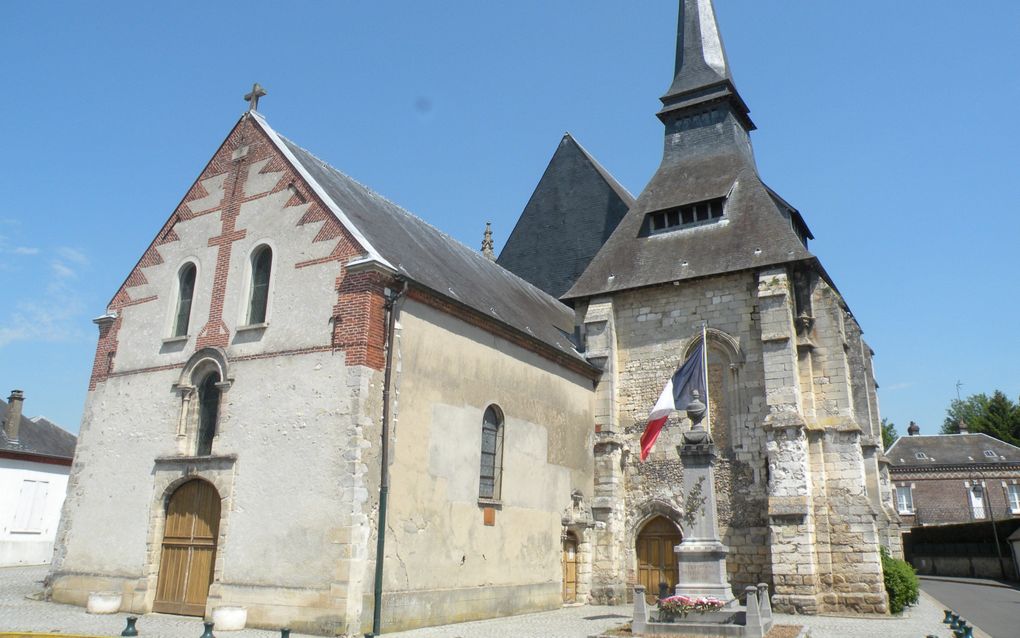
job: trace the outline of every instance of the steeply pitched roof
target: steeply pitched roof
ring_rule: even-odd
[[[22,415],[20,423],[17,443],[8,440],[0,428],[0,450],[67,458],[73,458],[77,440],[75,436],[61,428],[47,419],[40,417],[32,420]],[[7,402],[0,398],[0,422],[6,421],[9,407]]]
[[[754,128],[744,103],[733,85],[711,0],[681,0],[675,79],[663,99],[664,109],[657,114],[665,125],[666,144],[659,168],[619,226],[563,299],[586,297],[640,287],[774,265],[814,258],[799,235],[810,237],[799,213],[768,189],[759,177],[748,133]],[[653,234],[648,232],[648,214],[658,212],[725,197],[724,215],[713,223],[685,226]]]
[[[761,267],[812,258],[811,254],[794,232],[788,213],[782,210],[760,179],[754,166],[738,153],[724,153],[661,166],[619,226],[572,288],[564,295],[564,299],[584,297],[645,286]],[[642,233],[648,213],[726,196],[724,219],[718,222],[654,234]]]
[[[534,338],[579,362],[584,362],[583,356],[575,350],[569,337],[573,331],[573,311],[559,301],[395,204],[327,164],[300,146],[278,134],[259,115],[254,118],[314,184],[309,185],[326,196],[327,203],[359,240],[369,245],[364,247],[400,274],[442,296],[465,305],[513,329],[526,338]]]
[[[570,288],[617,226],[634,202],[634,197],[567,132],[562,139],[498,258],[497,263],[555,297],[559,297]]]
[[[981,433],[934,435],[920,435],[900,437],[885,453],[893,467],[915,470],[933,466],[952,465],[983,465],[1007,463],[1020,463],[1020,448]],[[992,452],[994,456],[987,455],[985,451]],[[919,453],[925,456],[918,459]]]

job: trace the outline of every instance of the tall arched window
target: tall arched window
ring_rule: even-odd
[[[482,428],[479,498],[498,500],[501,495],[502,461],[503,455],[503,418],[500,409],[494,405],[488,407],[484,414]]]
[[[188,332],[196,277],[196,266],[192,263],[187,263],[180,269],[178,277],[178,294],[177,311],[175,317],[173,336],[178,337],[186,336]]]
[[[216,432],[221,392],[217,384],[222,380],[217,372],[212,372],[205,376],[198,388],[199,408],[199,425],[196,455],[201,456],[209,456],[212,452],[212,443]]]
[[[252,269],[251,292],[248,317],[248,325],[265,323],[267,309],[272,262],[272,250],[267,246],[261,246],[251,255]]]

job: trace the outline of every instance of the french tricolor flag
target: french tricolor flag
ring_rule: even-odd
[[[691,400],[695,389],[707,404],[704,339],[702,339],[684,362],[670,378],[649,415],[648,423],[641,437],[641,461],[646,460],[660,432],[673,410],[685,411]]]

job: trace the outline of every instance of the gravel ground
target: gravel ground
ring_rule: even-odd
[[[88,615],[79,607],[32,600],[26,597],[40,591],[47,567],[0,567],[0,633],[16,631],[117,636],[124,627],[127,614]],[[385,634],[394,638],[586,638],[626,623],[631,614],[631,606],[571,606],[554,611]],[[921,638],[932,635],[942,638],[951,638],[952,632],[941,623],[943,605],[923,592],[918,605],[907,610],[903,617],[883,619],[822,616],[797,616],[777,614],[774,621],[779,624],[808,626],[813,638],[844,638],[858,636],[888,638]],[[199,638],[203,631],[201,619],[160,614],[150,614],[138,619],[140,638]],[[253,629],[236,632],[221,632],[220,638],[277,638],[280,633]]]

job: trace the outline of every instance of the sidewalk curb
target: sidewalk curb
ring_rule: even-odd
[[[980,580],[974,579],[969,579],[961,577],[941,577],[937,576],[931,577],[918,575],[919,580],[927,580],[933,582],[947,582],[982,586],[1016,590],[1020,591],[1020,586],[1014,586],[993,581]]]

